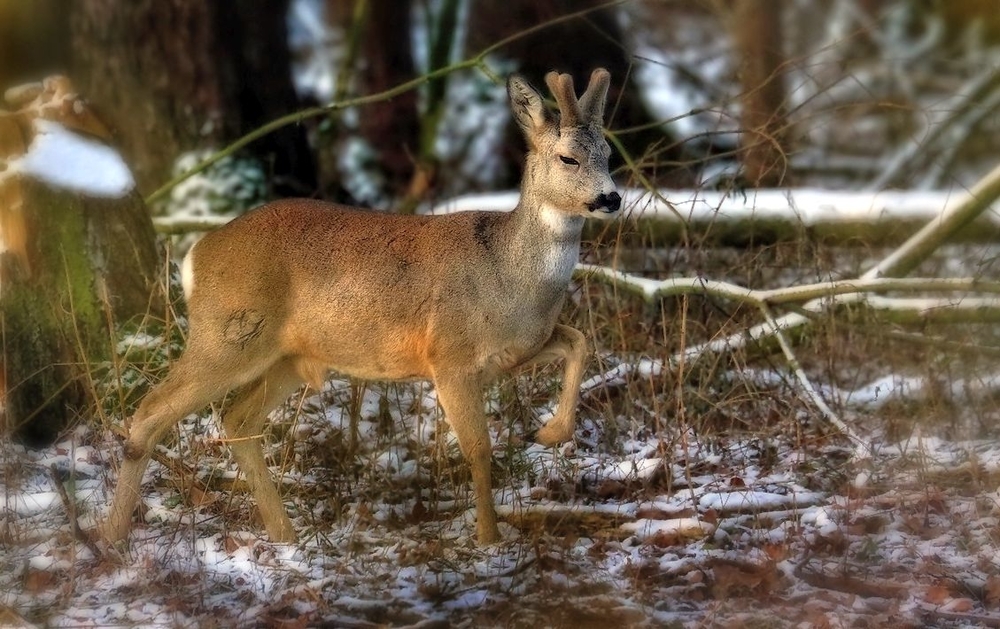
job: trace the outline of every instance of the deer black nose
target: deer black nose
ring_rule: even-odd
[[[619,211],[621,204],[621,196],[615,191],[607,194],[603,193],[598,197],[598,201],[597,203],[598,207],[603,207],[607,213],[614,213]]]
[[[621,202],[621,197],[616,191],[609,193],[602,193],[597,196],[594,201],[587,204],[587,208],[592,212],[600,209],[609,214],[617,212],[620,208]]]

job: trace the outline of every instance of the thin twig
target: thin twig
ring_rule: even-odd
[[[973,78],[964,86],[958,89],[956,95],[938,110],[948,113],[944,119],[934,121],[918,130],[908,144],[893,156],[875,181],[870,184],[869,189],[880,190],[890,185],[904,172],[912,172],[915,162],[919,162],[936,153],[935,145],[945,137],[945,133],[964,119],[969,111],[980,109],[980,105],[1000,84],[1000,71],[996,68],[989,68]]]
[[[647,301],[652,302],[664,297],[688,294],[699,294],[715,296],[753,305],[768,304],[775,305],[814,300],[838,296],[860,295],[864,293],[899,292],[976,292],[1000,294],[1000,282],[985,281],[975,278],[880,278],[833,280],[784,288],[760,290],[748,288],[731,283],[703,278],[675,278],[657,280],[626,273],[607,267],[582,263],[576,266],[576,276],[602,281],[640,295]]]
[[[793,371],[802,386],[808,400],[814,404],[828,420],[832,424],[855,444],[856,448],[863,448],[869,457],[871,449],[846,423],[842,421],[826,403],[813,386],[793,351],[784,334],[776,328],[774,334],[790,367]],[[768,325],[774,325],[774,318],[766,304],[761,304],[759,307]]]
[[[80,525],[77,517],[75,504],[70,498],[60,477],[55,464],[51,464],[49,469],[52,480],[59,494],[70,522],[71,529],[75,538],[86,546],[93,554],[96,559],[100,560],[104,557],[102,552],[90,536],[84,531]]]
[[[900,278],[910,272],[935,251],[952,235],[987,210],[1000,195],[1000,165],[986,176],[963,198],[949,205],[940,216],[930,222],[901,246],[858,279],[864,280],[887,278]],[[807,324],[811,319],[792,312],[775,319],[775,327],[759,325],[724,338],[715,340],[687,349],[686,354],[689,359],[695,360],[707,354],[728,351],[746,346],[748,341],[758,341],[773,334],[773,330],[787,330]],[[820,300],[812,300],[801,307],[808,311],[821,311],[832,303],[844,303],[858,300],[858,292]]]

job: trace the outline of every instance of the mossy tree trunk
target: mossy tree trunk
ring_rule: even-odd
[[[153,230],[141,198],[134,192],[124,198],[108,199],[83,198],[77,193],[56,190],[36,182],[22,181],[21,217],[26,238],[22,252],[5,252],[0,258],[0,321],[2,325],[5,431],[30,444],[49,442],[93,407],[95,400],[90,375],[94,366],[108,360],[114,344],[112,324],[151,312],[160,317],[164,306],[163,294],[158,288],[160,261],[156,251]]]

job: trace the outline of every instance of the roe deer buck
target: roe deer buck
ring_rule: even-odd
[[[602,135],[603,110],[610,79],[608,71],[598,68],[578,101],[569,75],[550,73],[545,77],[561,115],[549,114],[539,93],[516,75],[506,84],[514,117],[527,138],[528,150],[519,203],[512,212],[471,212],[440,216],[406,216],[372,212],[308,200],[280,200],[238,218],[195,244],[181,266],[191,326],[186,350],[166,378],[145,397],[132,420],[116,491],[101,532],[108,541],[126,539],[151,450],[177,421],[233,391],[235,395],[221,417],[235,460],[247,479],[271,541],[288,542],[297,537],[265,461],[260,438],[267,414],[304,382],[319,389],[328,369],[359,379],[388,380],[427,379],[433,381],[440,402],[473,474],[479,544],[496,542],[498,531],[491,489],[491,446],[484,406],[483,387],[501,373],[537,362],[565,359],[565,370],[557,414],[536,434],[539,442],[549,446],[571,438],[587,345],[581,331],[556,323],[578,255],[584,216],[616,214],[621,201],[608,171],[609,146]]]

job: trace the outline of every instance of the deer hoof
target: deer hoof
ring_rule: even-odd
[[[572,434],[551,424],[545,424],[534,436],[535,442],[547,447],[552,447],[569,440],[572,436]]]

